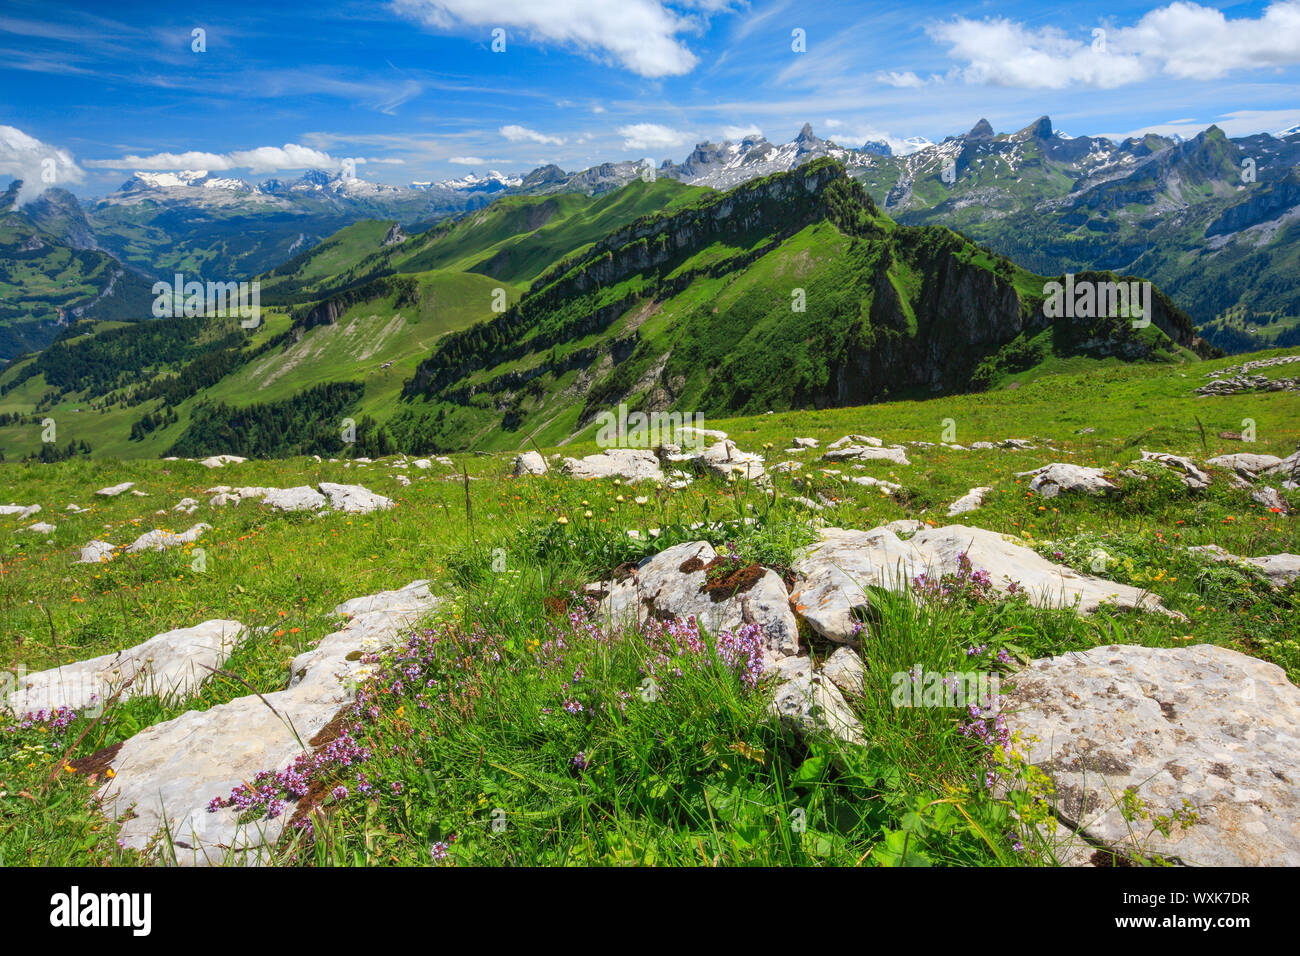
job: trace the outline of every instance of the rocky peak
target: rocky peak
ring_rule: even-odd
[[[1052,123],[1048,116],[1042,116],[1035,121],[1017,133],[1015,138],[1022,139],[1035,139],[1044,140],[1052,138],[1054,134]]]
[[[547,164],[533,170],[524,177],[522,187],[527,188],[561,182],[567,178],[568,174],[558,166],[553,164]]]
[[[981,118],[969,132],[966,136],[967,139],[975,139],[979,140],[992,139],[995,134],[991,125],[986,118]]]

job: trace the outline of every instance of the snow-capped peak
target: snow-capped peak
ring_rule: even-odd
[[[523,177],[504,174],[496,170],[489,170],[486,176],[480,176],[472,172],[458,178],[440,181],[435,183],[411,183],[413,187],[426,189],[435,186],[461,192],[494,192],[517,187],[523,184]]]
[[[227,177],[211,176],[207,170],[183,170],[158,172],[136,171],[128,182],[123,185],[122,191],[188,189],[194,188],[215,189],[246,192],[255,190],[252,186],[240,179]]]

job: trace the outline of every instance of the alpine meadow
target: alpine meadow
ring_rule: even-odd
[[[40,869],[13,912],[42,926],[181,938],[193,883],[112,881],[181,866],[215,881],[237,866],[278,888],[315,870],[493,867],[1073,868],[1000,891],[1030,903],[1082,893],[1084,927],[1247,928],[1267,922],[1241,873],[1300,864],[1300,1],[992,5],[700,0],[163,5],[13,0],[0,18],[0,301],[0,864]],[[866,873],[861,887],[915,904],[920,895]],[[931,890],[965,893],[962,873]]]

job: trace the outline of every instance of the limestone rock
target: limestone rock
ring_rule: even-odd
[[[834,450],[838,450],[848,446],[866,446],[880,448],[883,444],[882,440],[875,437],[856,434],[844,436],[829,445],[827,449]]]
[[[212,674],[208,669],[221,666],[231,651],[241,643],[247,632],[239,622],[231,620],[210,620],[196,626],[165,632],[131,648],[49,670],[27,675],[18,689],[7,696],[4,703],[16,714],[65,707],[80,711],[101,704],[133,677],[132,685],[122,692],[122,698],[152,695],[164,700],[183,698],[195,692]]]
[[[535,451],[526,451],[515,457],[513,464],[512,473],[516,478],[528,475],[545,475],[549,470],[544,459],[541,454]]]
[[[819,447],[819,439],[808,437],[794,437],[792,442],[793,448],[812,449]]]
[[[872,586],[895,590],[905,589],[914,578],[923,574],[932,578],[958,572],[960,554],[966,554],[974,569],[987,571],[994,588],[1008,592],[1013,582],[1034,603],[1077,608],[1080,613],[1092,613],[1104,602],[1168,613],[1155,597],[1137,588],[1079,573],[1046,560],[1031,549],[990,530],[958,525],[924,529],[906,542],[884,527],[866,531],[826,528],[819,530],[817,542],[797,556],[794,569],[800,576],[794,597],[811,627],[826,638],[843,643],[854,643],[862,632],[861,617],[869,602],[865,589]]]
[[[1295,452],[1275,465],[1266,467],[1262,473],[1282,475],[1288,477],[1300,472],[1300,449]]]
[[[616,448],[580,459],[564,458],[561,471],[572,478],[581,479],[619,478],[632,483],[646,479],[662,481],[664,477],[658,458],[649,449],[620,449]]]
[[[688,437],[692,437],[699,439],[711,438],[717,440],[724,440],[728,438],[727,433],[719,430],[713,430],[691,426],[684,426],[679,429],[679,434]]]
[[[343,628],[325,637],[315,649],[293,660],[291,686],[279,692],[241,697],[204,711],[189,711],[172,720],[147,728],[125,742],[111,762],[115,774],[100,800],[107,812],[121,816],[132,806],[135,814],[124,822],[118,836],[126,846],[141,850],[166,824],[179,862],[183,864],[257,863],[265,847],[276,841],[295,807],[291,805],[277,818],[241,826],[234,807],[209,813],[207,807],[214,797],[227,797],[234,786],[251,780],[261,771],[285,768],[354,695],[355,676],[361,662],[347,659],[366,642],[389,646],[438,604],[422,580],[404,588],[346,602],[335,610],[353,617]]]
[[[863,475],[865,476],[851,476],[848,480],[853,483],[870,487],[876,487],[888,494],[895,494],[902,490],[902,486],[896,483],[883,480]]]
[[[134,487],[135,483],[130,481],[99,489],[94,494],[105,497],[115,497],[129,490]]]
[[[234,464],[247,462],[246,458],[233,455],[222,454],[205,458],[199,462],[202,466],[211,469],[225,466],[227,464]]]
[[[1117,490],[1115,485],[1106,479],[1101,469],[1056,462],[1030,471],[1017,473],[1017,477],[1032,477],[1029,486],[1030,490],[1037,492],[1047,499],[1063,492],[1076,492],[1091,495],[1099,495]]]
[[[1190,490],[1203,490],[1209,486],[1211,480],[1210,475],[1201,469],[1188,458],[1165,453],[1150,452],[1144,450],[1140,453],[1143,461],[1155,461],[1167,468],[1180,472],[1185,486]]]
[[[98,563],[113,559],[115,546],[103,540],[96,539],[89,542],[81,548],[78,563]]]
[[[687,573],[681,572],[681,566],[693,557],[705,565],[717,555],[707,541],[681,543],[644,560],[634,572],[639,612],[644,615],[694,617],[702,628],[712,633],[724,630],[736,631],[744,623],[755,622],[763,628],[765,648],[777,658],[798,654],[797,623],[791,610],[784,583],[776,573],[765,569],[757,583],[747,591],[717,601],[701,590],[706,575],[702,569]]]
[[[969,490],[967,494],[957,499],[949,506],[947,515],[951,517],[978,509],[984,502],[984,498],[992,489],[991,487],[981,486]]]
[[[393,507],[394,503],[391,499],[377,494],[360,485],[351,485],[328,482],[321,482],[318,489],[329,498],[329,503],[332,508],[349,513],[368,513],[378,510],[385,510]]]
[[[1197,866],[1300,866],[1300,692],[1277,666],[1212,644],[1168,649],[1115,645],[1036,661],[1015,675],[1005,709],[1009,729],[1021,735],[1019,750],[1054,777],[1058,816],[1072,829],[1078,828],[1094,842],[1130,849],[1136,836],[1142,852]],[[1144,821],[1127,822],[1117,803],[1131,787],[1153,815],[1181,810],[1185,798],[1197,809],[1200,822],[1163,837]]]
[[[57,530],[57,526],[46,522],[36,522],[31,525],[18,529],[21,531],[39,534],[51,534]]]
[[[211,526],[201,521],[180,534],[161,529],[155,529],[141,535],[130,545],[126,549],[127,553],[135,553],[147,550],[161,551],[170,548],[197,541],[206,530],[210,530]]]
[[[899,446],[892,446],[887,448],[868,445],[854,445],[850,444],[836,448],[832,445],[823,456],[823,460],[834,461],[843,461],[848,460],[863,461],[884,460],[900,465],[910,465],[910,461],[906,455],[905,449]]]
[[[310,486],[299,486],[285,489],[268,489],[266,494],[262,499],[263,504],[288,512],[310,510],[317,510],[325,507],[327,503],[326,497]]]
[[[724,439],[715,443],[703,451],[695,460],[704,468],[719,477],[725,478],[730,475],[755,481],[765,478],[765,466],[762,456],[740,450],[732,440]]]
[[[1269,509],[1275,509],[1282,513],[1289,513],[1291,509],[1288,503],[1277,490],[1271,487],[1266,486],[1251,491],[1250,496],[1252,500]]]
[[[769,709],[771,713],[804,734],[828,731],[847,743],[863,746],[866,742],[861,724],[854,715],[837,687],[823,674],[815,673],[810,658],[790,656],[779,661],[776,667],[776,685]]]
[[[1253,567],[1262,572],[1274,587],[1283,587],[1300,576],[1300,555],[1283,553],[1251,557],[1238,556],[1227,551],[1220,546],[1210,545],[1188,547],[1188,552],[1199,553],[1219,562],[1235,562]]]
[[[0,515],[17,515],[18,520],[23,520],[41,511],[41,506],[37,504],[26,506],[11,504],[7,505],[0,505]]]
[[[1247,453],[1232,453],[1207,459],[1206,465],[1232,470],[1244,476],[1252,477],[1282,463],[1282,459],[1272,455]]]
[[[839,647],[827,658],[823,666],[823,673],[848,697],[860,696],[864,693],[865,683],[865,669],[861,659],[856,652],[847,647]]]

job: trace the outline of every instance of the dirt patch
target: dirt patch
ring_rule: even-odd
[[[720,555],[704,566],[706,578],[700,590],[708,594],[715,603],[745,592],[755,586],[765,573],[764,568],[756,562],[744,566]]]
[[[307,818],[310,813],[323,802],[333,789],[331,782],[321,778],[315,778],[309,785],[306,795],[299,800],[284,832],[288,834],[296,831],[296,825]],[[335,715],[308,743],[313,751],[325,747],[343,735],[348,725],[348,718],[354,706],[349,703],[339,710]]]
[[[67,765],[79,774],[86,775],[97,775],[106,772],[111,766],[124,742],[122,741],[88,755],[68,762]]]
[[[688,559],[680,565],[679,570],[681,573],[688,574],[703,570],[709,566],[696,555]]]
[[[612,570],[608,576],[607,580],[619,581],[624,580],[631,576],[638,569],[638,562],[627,561]]]
[[[1135,863],[1127,857],[1116,854],[1110,850],[1099,849],[1090,855],[1090,861],[1094,866],[1106,868],[1113,867],[1135,867]]]
[[[565,597],[549,596],[543,599],[543,606],[546,614],[550,617],[566,617],[569,613],[569,600]]]

